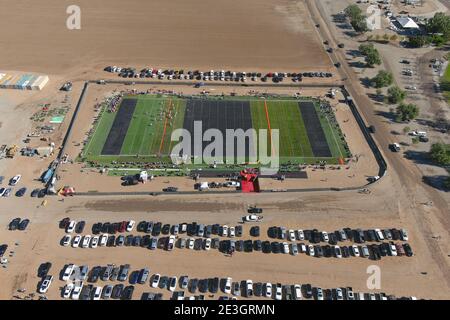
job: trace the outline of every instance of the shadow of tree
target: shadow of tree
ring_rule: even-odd
[[[423,176],[422,178],[423,182],[432,187],[437,189],[441,191],[448,192],[450,191],[450,188],[446,187],[445,182],[447,178],[448,180],[448,176],[442,175],[439,175],[435,176]]]

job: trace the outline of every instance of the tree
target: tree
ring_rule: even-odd
[[[398,36],[395,34],[391,36],[390,39],[390,40],[395,41],[398,39]]]
[[[365,56],[365,60],[368,67],[372,67],[375,65],[380,65],[381,63],[381,58],[379,53],[372,43],[368,44],[362,44],[359,46],[359,50],[361,54]]]
[[[402,103],[397,107],[396,112],[396,117],[397,121],[401,121],[405,122],[406,121],[408,122],[416,118],[419,114],[419,109],[416,105],[412,104],[404,104]]]
[[[388,89],[388,102],[394,104],[398,103],[404,100],[406,96],[406,92],[402,90],[397,86],[393,86]]]
[[[392,73],[382,70],[380,70],[377,75],[373,78],[371,80],[371,84],[376,88],[381,88],[389,86],[393,83],[393,77]]]
[[[347,16],[349,19],[351,24],[355,31],[363,33],[364,32],[368,31],[367,23],[366,20],[366,16],[362,14],[362,10],[355,4],[351,5],[349,5],[344,11]]]
[[[344,11],[346,15],[350,18],[350,20],[356,19],[360,16],[362,15],[362,11],[359,7],[358,5],[354,4],[350,5],[344,10]]]
[[[440,165],[446,166],[450,165],[450,144],[438,143],[436,143],[431,146],[430,153],[430,155],[431,159]]]
[[[428,43],[428,39],[427,37],[422,35],[417,35],[419,36],[409,36],[408,38],[408,42],[409,46],[414,48],[418,48],[422,47]]]
[[[426,24],[425,27],[428,33],[437,34],[442,34],[443,38],[443,41],[446,42],[450,39],[450,16],[445,15],[445,13],[441,12],[439,12],[434,15],[434,17],[429,19]]]
[[[384,40],[387,41],[389,40],[389,38],[388,34],[384,34],[383,37]]]

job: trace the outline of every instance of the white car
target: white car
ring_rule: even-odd
[[[72,239],[70,235],[65,235],[62,240],[62,245],[64,246],[68,246],[70,244],[71,240]]]
[[[294,230],[289,230],[288,232],[288,236],[290,241],[295,241],[296,239],[295,233]]]
[[[341,288],[336,288],[336,299],[339,300],[344,300],[343,293]]]
[[[389,245],[391,256],[397,256],[397,250],[394,244],[392,243],[389,244]]]
[[[10,185],[13,186],[17,185],[17,184],[20,180],[21,179],[21,175],[19,174],[15,176],[10,180]]]
[[[39,288],[39,293],[44,294],[46,293],[50,286],[53,280],[53,276],[49,275],[47,275],[42,282]]]
[[[244,222],[256,222],[260,220],[261,218],[261,216],[252,215],[248,215],[242,218],[243,223]]]
[[[68,225],[66,231],[68,233],[72,233],[74,230],[76,225],[76,221],[72,220]]]
[[[73,238],[72,247],[76,248],[79,247],[81,240],[82,237],[79,235],[77,235]],[[69,236],[70,238],[70,235]]]
[[[253,281],[251,280],[247,280],[246,283],[246,290],[245,292],[247,297],[252,297],[253,295]]]
[[[287,242],[284,242],[282,243],[283,247],[283,252],[284,254],[288,254],[289,252],[289,246]]]
[[[228,232],[228,226],[226,225],[225,224],[222,228],[222,236],[225,237],[227,236]]]
[[[167,251],[172,251],[174,247],[175,243],[175,236],[171,235],[168,240],[167,245],[166,247]]]
[[[275,299],[277,300],[281,300],[282,298],[282,288],[281,284],[277,284],[276,286]]]
[[[230,227],[229,230],[228,234],[229,232],[229,237],[235,237],[235,229],[234,227]]]
[[[416,86],[412,86],[408,85],[404,87],[406,88],[404,89],[413,91],[417,90],[417,87]]]
[[[102,292],[102,287],[95,287],[94,293],[93,296],[93,300],[100,300]]]
[[[355,257],[360,257],[360,254],[359,249],[357,245],[352,245],[353,252]]]
[[[305,244],[302,243],[300,246],[301,252],[306,253],[307,252],[307,248]]]
[[[62,276],[62,280],[64,281],[68,281],[70,277],[74,271],[75,269],[75,265],[73,264],[69,264],[65,269],[63,274]]]
[[[322,233],[322,237],[325,242],[328,242],[329,241],[329,237],[327,232],[323,231]]]
[[[193,238],[189,238],[187,241],[187,245],[186,246],[187,248],[192,250],[193,248],[194,250],[195,240]]]
[[[316,300],[324,300],[323,292],[322,288],[318,287],[316,290]]]
[[[135,223],[135,221],[134,220],[130,220],[127,225],[126,230],[127,232],[131,232],[133,230]]]
[[[401,236],[401,240],[406,241],[408,241],[408,234],[406,230],[407,229],[400,229]]]
[[[294,296],[296,300],[300,300],[302,299],[301,286],[299,284],[295,284],[293,289]]]
[[[157,288],[161,277],[160,274],[154,274],[152,278],[151,287],[153,288]]]
[[[227,294],[230,294],[231,292],[231,286],[232,278],[228,277],[227,276],[225,283],[223,292]]]
[[[71,283],[66,284],[65,288],[64,286],[63,297],[66,299],[70,298],[72,292],[74,288],[74,283],[71,282]]]
[[[211,246],[211,238],[207,238],[205,241],[204,245],[204,249],[206,250],[210,250]]]
[[[102,247],[106,246],[108,238],[108,235],[106,234],[102,234],[102,236],[100,238],[99,245]]]
[[[383,241],[384,240],[384,236],[381,230],[380,229],[376,229],[374,230],[376,234],[379,241]]]
[[[74,300],[78,300],[83,287],[83,283],[81,282],[76,284],[75,285],[72,292],[72,297],[70,297]]]
[[[91,239],[90,243],[90,247],[93,248],[97,248],[99,240],[99,237],[97,236],[93,236]]]
[[[309,255],[311,256],[315,256],[315,251],[313,246],[312,245],[308,245]]]
[[[169,279],[169,291],[173,292],[176,288],[177,284],[178,280],[177,282],[177,277],[175,276]]]
[[[305,238],[304,239],[304,234],[303,230],[299,229],[298,231],[297,229],[297,239],[300,240],[304,240]]]
[[[342,251],[340,247],[336,245],[334,247],[334,251],[336,258],[342,258]]]
[[[272,284],[270,283],[265,283],[264,287],[265,297],[270,298],[271,298],[272,294]]]
[[[89,235],[85,235],[83,238],[82,244],[82,248],[88,248],[91,238],[91,236]]]

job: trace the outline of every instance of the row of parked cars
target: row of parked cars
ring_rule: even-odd
[[[135,225],[135,221],[131,220],[129,221],[125,221],[113,223],[95,223],[92,228],[92,234],[108,233],[113,234],[118,233],[129,232],[133,231]],[[61,229],[65,229],[66,233],[74,233],[74,232],[79,234],[83,232],[86,225],[86,221],[79,221],[71,220],[68,217],[61,220],[59,226]]]
[[[412,256],[413,252],[411,246],[407,243],[402,243],[386,242],[367,245],[353,245],[349,246],[327,245],[314,245],[302,243],[293,243],[272,241],[250,240],[226,240],[220,242],[219,250],[222,252],[251,252],[256,251],[266,253],[277,253],[290,254],[295,256],[302,252],[313,257],[330,257],[341,258],[358,257],[369,258],[374,260],[378,260],[385,256]]]
[[[273,226],[268,228],[267,234],[271,238],[293,241],[299,240],[302,241],[308,241],[312,243],[327,242],[330,244],[335,245],[339,242],[344,241],[352,241],[357,243],[374,242],[378,242],[386,240],[395,240],[408,241],[408,234],[406,229],[397,229],[393,228],[387,229],[370,229],[366,230],[346,228],[337,230],[333,232],[320,231],[316,229],[308,230],[297,229],[299,230],[288,229],[284,227]]]
[[[30,222],[30,220],[28,219],[15,218],[10,222],[8,227],[10,231],[18,230],[22,231],[26,230],[26,229]]]
[[[139,71],[131,67],[123,68],[115,66],[107,66],[105,71],[116,73],[121,77],[126,78],[150,78],[162,80],[181,80],[226,81],[237,81],[243,82],[247,81],[247,78],[256,81],[260,80],[264,82],[270,79],[275,82],[282,82],[283,79],[290,78],[295,82],[302,81],[302,77],[316,77],[327,78],[332,77],[332,73],[326,72],[270,72],[265,74],[258,72],[245,72],[227,71],[223,70],[217,71],[212,70],[208,71],[201,71],[199,70],[191,71],[167,69],[165,70],[161,69],[145,68]]]

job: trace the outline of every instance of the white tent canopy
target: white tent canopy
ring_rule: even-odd
[[[414,20],[409,17],[399,17],[398,16],[397,21],[401,26],[404,29],[418,29],[419,27]]]

